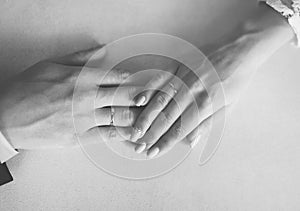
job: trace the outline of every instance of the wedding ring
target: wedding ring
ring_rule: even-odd
[[[111,126],[114,125],[114,117],[115,111],[114,107],[111,107],[111,113],[110,118],[111,116],[110,124]]]
[[[175,95],[177,92],[177,91],[173,83],[169,82],[169,84],[172,89]]]

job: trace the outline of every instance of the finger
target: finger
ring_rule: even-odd
[[[176,121],[168,131],[162,136],[160,138],[148,151],[147,154],[149,157],[153,157],[160,153],[163,153],[168,151],[174,147],[174,145],[185,137],[196,128],[197,124],[198,125],[212,114],[212,111],[210,106],[205,106],[199,107],[194,103],[188,107],[184,112],[181,117],[182,118],[177,119]]]
[[[189,105],[193,102],[194,98],[192,94],[189,90],[189,88],[183,85],[180,89],[178,93],[171,99],[169,103],[163,110],[159,109],[155,118],[151,118],[149,123],[147,117],[149,118],[151,112],[156,112],[155,109],[157,108],[152,108],[150,103],[137,119],[134,128],[139,128],[142,132],[146,132],[145,135],[140,142],[144,142],[147,144],[154,144],[173,124],[180,116]],[[146,110],[149,105],[150,109]],[[151,128],[149,128],[150,126],[151,124]],[[159,95],[160,93],[156,94]]]
[[[176,75],[178,77],[183,79],[191,70],[186,66],[182,64],[181,64],[177,70]]]
[[[87,74],[89,74],[88,78],[90,78],[90,80],[86,80],[87,83],[91,83],[91,81],[95,81],[95,82],[98,86],[102,86],[121,85],[125,85],[128,78],[129,78],[130,74],[129,70],[121,69],[103,70],[95,68],[84,68],[87,70]]]
[[[155,75],[146,85],[143,92],[136,96],[134,100],[137,107],[138,106],[142,106],[146,105],[155,93],[165,84],[172,78],[173,74],[169,72],[166,71],[152,70],[157,72]]]
[[[181,79],[180,79],[175,76],[172,80],[159,91],[151,100],[146,107],[141,113],[139,117],[138,117],[134,126],[134,129],[130,141],[134,142],[144,134],[148,129],[152,123],[161,112],[168,104],[171,100],[176,94],[182,84]]]
[[[212,120],[213,119],[212,116],[210,116],[202,122],[191,132],[183,139],[183,142],[189,145],[190,145],[191,148],[193,148],[199,143],[200,139],[203,139],[208,136],[209,133],[211,128]]]
[[[164,109],[151,124],[151,128],[149,130],[142,139],[148,144],[153,144],[158,141],[161,136],[166,133],[188,107],[192,105],[202,105],[202,106],[207,104],[209,98],[206,91],[203,91],[203,87],[201,81],[195,76],[193,72],[189,72],[185,74],[183,79],[184,83],[179,91]],[[191,116],[191,118],[195,118],[195,116]]]
[[[127,140],[121,143],[123,144],[130,149],[134,149],[139,146],[141,146],[139,144],[131,142]]]
[[[119,85],[123,85],[127,84],[129,78],[131,74],[129,70],[119,68],[117,69],[113,69],[109,71],[103,71],[97,74],[99,75],[96,76],[97,80],[97,84],[100,86],[104,86]]]
[[[131,131],[131,128],[129,127],[123,127],[105,126],[100,126],[102,127],[97,127],[98,132],[100,140],[105,141],[125,141],[129,139]]]
[[[102,70],[98,68],[88,67],[76,67],[57,64],[61,67],[60,72],[60,76],[62,73],[61,69],[62,71],[63,69],[65,73],[67,73],[65,78],[62,79],[65,80],[69,77],[68,80],[71,81],[77,80],[79,81],[81,85],[96,86],[105,86],[118,85],[123,84],[123,85],[127,84],[127,79],[129,78],[130,74],[131,73],[126,70],[122,69]],[[52,73],[54,71],[48,71]]]
[[[77,135],[80,139],[82,145],[86,145],[104,143],[110,141],[115,141],[122,142],[128,140],[129,136],[130,136],[131,128],[129,127],[120,127],[106,126],[102,126],[100,127],[94,127],[89,129],[89,130],[82,134],[77,134]]]
[[[188,75],[189,70],[187,67],[181,64],[182,65],[177,65],[177,68],[174,74],[168,71],[158,71],[155,77],[150,80],[150,81],[145,87],[144,91],[135,98],[136,107],[137,106],[142,106],[146,105],[155,94],[156,92],[162,88],[164,84],[168,84],[166,83],[171,80],[172,76],[173,78],[175,74],[177,78],[184,78],[187,73]]]
[[[151,124],[150,132],[145,133],[150,137],[146,138],[146,143],[150,141],[153,143],[157,141],[171,126],[181,114],[188,106],[191,102],[195,101],[194,95],[200,91],[202,87],[201,81],[196,77],[194,73],[184,66],[181,68],[182,72],[178,73],[183,77],[182,79],[175,76],[167,86],[163,88],[162,92],[158,92],[138,118],[135,124],[131,141],[135,141],[143,135],[149,128]],[[180,85],[179,93],[176,94],[177,90]],[[163,101],[163,103],[159,102]]]
[[[105,108],[96,109],[95,112],[96,124],[97,126],[101,126],[110,125],[112,120],[114,126],[124,127],[128,127],[132,126],[135,120],[141,111],[142,110],[141,108],[131,107],[113,107],[113,111],[114,113],[112,118],[112,109],[109,107],[107,107]]]
[[[94,54],[95,56],[94,60],[102,59],[104,56],[106,52],[105,46],[104,45],[100,45],[92,48],[76,52],[59,58],[52,59],[53,62],[65,65],[76,66],[84,66]]]
[[[135,105],[133,99],[142,89],[142,87],[134,86],[121,86],[119,87],[100,87],[98,91],[95,103],[96,108],[100,108],[110,106],[133,106]]]

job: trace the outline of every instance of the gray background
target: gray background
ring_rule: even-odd
[[[153,180],[139,182],[123,180],[110,176],[96,168],[83,154],[79,148],[69,149],[24,152],[7,163],[15,178],[14,182],[0,188],[0,210],[158,210],[300,210],[299,168],[300,150],[299,144],[300,132],[299,128],[300,114],[299,70],[300,62],[299,51],[287,44],[271,58],[258,72],[251,85],[243,95],[227,122],[224,138],[217,153],[209,163],[202,167],[196,165],[199,152],[194,151],[184,163],[167,175]],[[122,36],[143,32],[162,32],[178,36],[187,40],[198,46],[214,41],[233,28],[236,23],[250,14],[254,10],[255,0],[151,0],[88,0],[24,1],[0,0],[0,48],[1,80],[10,75],[21,70],[44,58],[64,54],[92,46],[97,42],[106,43]]]

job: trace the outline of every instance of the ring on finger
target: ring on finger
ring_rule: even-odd
[[[111,117],[110,121],[110,125],[113,126],[114,124],[114,119],[115,111],[114,107],[111,107],[111,112],[110,119]]]
[[[172,82],[169,82],[169,84],[175,95],[176,93],[177,95],[177,90]]]

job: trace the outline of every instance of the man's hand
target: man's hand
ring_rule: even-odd
[[[32,149],[54,147],[72,146],[76,145],[75,132],[73,125],[72,112],[72,104],[73,92],[76,80],[83,67],[93,54],[97,53],[97,60],[102,58],[105,53],[105,49],[97,48],[79,52],[60,58],[39,62],[20,74],[6,81],[0,88],[0,129],[15,149]],[[96,130],[100,130],[101,136],[109,140],[123,140],[129,138],[131,131],[130,127],[140,111],[136,108],[127,108],[133,104],[131,97],[135,95],[139,87],[133,87],[127,86],[123,88],[121,92],[115,93],[118,85],[122,84],[130,74],[121,70],[113,70],[103,77],[100,85],[96,78],[108,72],[94,67],[85,67],[88,71],[86,83],[87,87],[78,94],[81,100],[80,104],[84,105],[85,101],[91,94],[91,88],[99,88],[96,100],[96,108],[88,110],[83,109],[78,113],[73,114],[82,119],[89,118],[95,114],[96,120],[96,124],[85,125],[86,129],[83,133],[92,133]],[[114,129],[110,125],[110,120],[111,110],[107,106],[114,106],[115,115],[114,120]],[[111,100],[112,97],[120,100]],[[114,132],[117,127],[118,133]]]

